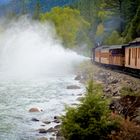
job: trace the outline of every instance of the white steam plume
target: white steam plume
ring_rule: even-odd
[[[84,59],[85,58],[76,54],[76,53],[69,50],[64,49],[61,43],[57,37],[56,36],[55,30],[53,26],[48,23],[47,24],[43,24],[36,22],[31,21],[26,18],[23,18],[19,20],[10,24],[6,31],[3,32],[0,36],[0,77],[5,77],[24,78],[40,76],[53,74],[62,74],[66,73],[71,69],[74,64],[78,63]]]

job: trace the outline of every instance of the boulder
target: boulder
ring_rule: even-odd
[[[60,119],[60,116],[54,116],[54,119],[58,119],[56,120]]]
[[[54,129],[59,130],[60,130],[61,126],[62,125],[56,125],[54,128]]]
[[[55,140],[55,138],[54,137],[50,137],[50,140]]]
[[[32,118],[31,121],[38,122],[39,120],[40,119],[34,118]]]
[[[43,128],[39,128],[41,129],[38,129],[39,133],[47,133],[47,130]]]
[[[79,97],[75,100],[80,101],[81,101],[85,98],[83,97]]]
[[[34,107],[35,108],[31,108],[30,107],[29,112],[40,112],[44,110],[38,108]]]
[[[71,85],[66,87],[68,88],[66,89],[80,89],[80,87],[76,85]]]
[[[48,124],[52,123],[49,121],[43,121],[43,123]]]
[[[48,129],[47,132],[52,133],[52,132],[56,132],[56,129],[52,127]]]
[[[60,123],[61,121],[59,116],[54,116],[54,122],[56,123]]]
[[[77,75],[75,78],[75,80],[80,81],[82,79],[81,75]]]

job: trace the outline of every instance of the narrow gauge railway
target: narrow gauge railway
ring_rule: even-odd
[[[92,61],[104,67],[112,69],[118,72],[119,72],[130,75],[137,78],[140,78],[140,38],[137,38],[137,39],[132,42],[131,42],[128,44],[121,45],[103,46],[98,46],[95,48],[93,48],[92,55]]]

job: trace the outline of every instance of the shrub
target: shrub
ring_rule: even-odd
[[[62,132],[64,136],[67,140],[94,140],[92,139],[99,140],[103,140],[107,139],[108,134],[110,134],[112,130],[116,130],[117,129],[119,125],[118,121],[111,119],[110,115],[110,111],[108,107],[109,101],[105,99],[103,99],[102,94],[102,86],[98,84],[93,84],[92,80],[91,83],[90,81],[87,88],[87,92],[86,96],[81,102],[77,108],[68,108],[65,116],[63,116],[62,121]]]
[[[132,122],[128,120],[122,120],[121,125],[121,130],[116,133],[113,134],[109,137],[113,140],[139,140],[140,138],[140,127],[135,124]]]

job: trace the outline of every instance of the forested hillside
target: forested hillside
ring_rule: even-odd
[[[91,27],[89,35],[92,41],[98,43],[96,42],[107,44],[119,44],[126,43],[140,36],[140,0],[92,0],[79,0],[79,1],[71,6],[74,8],[76,8],[80,10],[82,16],[86,19],[91,23]]]
[[[9,18],[18,17],[24,14],[28,14],[34,19],[44,21],[51,20],[56,27],[57,32],[64,42],[65,46],[73,48],[75,46],[80,45],[89,48],[94,46],[97,44],[107,44],[107,45],[127,43],[131,41],[140,36],[140,0],[82,0],[52,0],[54,1],[46,0],[47,1],[41,0],[11,0],[10,2],[4,5],[2,4],[0,8],[0,15],[3,15]],[[75,14],[74,16],[65,9],[66,6],[71,8],[71,12],[73,9],[73,15],[75,11],[80,14]],[[64,8],[53,8],[58,6],[62,7]],[[77,23],[79,19],[79,25]]]

